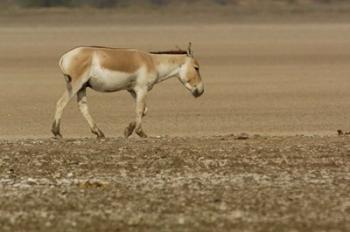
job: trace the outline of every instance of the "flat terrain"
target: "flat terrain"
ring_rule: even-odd
[[[7,18],[0,22],[0,78],[1,82],[0,101],[0,138],[34,138],[50,136],[50,129],[56,102],[65,88],[64,81],[57,64],[60,55],[71,48],[80,45],[99,45],[117,47],[127,47],[151,50],[173,49],[177,46],[186,47],[188,41],[192,41],[196,57],[199,59],[206,90],[202,97],[195,100],[176,79],[167,81],[156,86],[150,93],[148,99],[149,112],[144,121],[144,129],[151,135],[196,136],[245,132],[276,135],[313,134],[333,134],[338,127],[347,130],[350,126],[350,81],[350,23],[281,23],[277,22],[261,23],[244,23],[240,24],[216,22],[205,24],[193,20],[193,24],[183,23],[158,24],[136,21],[125,23],[99,21],[100,18],[89,18],[84,24],[82,18],[78,18],[78,23],[69,17],[56,20],[43,17],[42,16]],[[134,102],[127,92],[120,92],[107,94],[88,91],[89,101],[92,114],[105,134],[112,137],[121,135],[128,122],[134,119]],[[81,115],[74,100],[65,111],[62,124],[64,136],[71,137],[91,136],[87,124]]]
[[[53,15],[40,11],[36,14],[0,15],[0,231],[350,231],[350,136],[334,136],[337,129],[350,130],[350,20],[337,20],[327,16],[328,22],[270,19],[261,23],[257,20],[236,22],[211,15],[198,19],[190,14],[177,20],[177,14],[157,16],[111,16],[107,10],[104,15],[75,15],[57,12]],[[190,40],[193,44],[195,55],[200,61],[202,75],[205,85],[205,95],[195,100],[176,79],[159,84],[150,93],[147,100],[149,111],[144,120],[144,129],[152,138],[126,140],[120,137],[124,129],[134,117],[134,102],[127,92],[105,94],[88,91],[90,111],[108,138],[102,141],[95,140],[73,100],[63,115],[62,132],[67,139],[59,141],[49,139],[55,104],[65,88],[64,81],[57,64],[60,54],[78,45],[95,45],[137,48],[145,50],[168,50],[177,46],[185,48]],[[251,136],[246,140],[237,140],[237,134],[245,132]]]
[[[215,136],[217,137],[187,138],[188,137],[135,139],[126,140],[121,138],[98,141],[94,139],[71,139],[60,141],[38,139],[34,140],[0,141],[0,147],[0,221],[1,231],[213,231],[350,231],[350,137],[320,137],[316,136],[270,137],[253,136],[247,140],[239,140],[234,136]]]

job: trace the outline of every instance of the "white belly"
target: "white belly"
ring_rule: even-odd
[[[136,73],[127,73],[115,71],[111,71],[106,69],[97,68],[96,70],[92,71],[89,81],[89,86],[93,89],[97,91],[104,92],[112,92],[121,90],[126,89],[130,89],[134,87],[136,78],[137,77]]]

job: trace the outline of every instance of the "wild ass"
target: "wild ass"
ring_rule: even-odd
[[[89,47],[78,47],[71,50],[64,54],[59,61],[59,65],[65,77],[67,89],[57,103],[54,121],[52,127],[52,132],[56,138],[62,137],[60,131],[60,122],[63,111],[68,102],[76,95],[79,107],[82,114],[87,121],[92,132],[99,138],[103,138],[104,134],[99,128],[89,113],[86,94],[86,88],[89,87],[97,91],[104,92],[111,92],[123,90],[127,90],[135,100],[136,104],[136,120],[131,122],[124,130],[124,136],[129,137],[134,131],[141,137],[148,137],[142,128],[142,117],[146,115],[147,110],[145,99],[148,92],[156,84],[172,77],[177,77],[184,86],[191,92],[194,97],[198,97],[203,94],[204,89],[199,70],[199,65],[197,61],[193,56],[190,43],[187,51],[182,50],[174,51],[152,52],[145,52],[134,49],[126,49],[102,47],[93,46]]]

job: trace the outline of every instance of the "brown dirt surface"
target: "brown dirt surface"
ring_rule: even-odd
[[[182,137],[167,138],[129,139],[116,138],[100,141],[93,139],[68,139],[60,141],[44,139],[0,141],[0,225],[3,232],[8,231],[350,231],[350,164],[350,137],[345,136],[333,137],[306,136],[278,137],[250,136],[245,140],[239,140],[237,135],[194,138]]]
[[[288,21],[288,17],[252,18],[235,21],[235,17],[209,13],[207,19],[189,13],[184,17],[164,12],[156,16],[151,14],[117,14],[112,11],[95,12],[88,10],[82,15],[75,11],[59,11],[55,13],[40,10],[14,15],[2,12],[0,18],[0,231],[350,231],[350,164],[350,136],[333,136],[338,128],[349,132],[350,98],[350,31],[349,14],[322,14],[318,16],[326,21],[309,20],[305,23],[302,17]],[[116,47],[129,47],[147,50],[173,49],[177,46],[185,47],[190,40],[193,44],[194,52],[200,63],[205,86],[205,95],[195,100],[176,79],[159,84],[150,93],[147,100],[149,110],[142,126],[151,138],[126,140],[118,137],[134,116],[134,103],[129,94],[124,92],[105,94],[88,91],[90,111],[108,138],[102,141],[94,140],[73,99],[63,114],[62,133],[67,139],[57,141],[49,139],[55,105],[65,86],[57,64],[59,57],[64,51],[79,45],[96,45]],[[294,136],[301,133],[309,136]],[[232,133],[237,136],[224,136]]]
[[[0,138],[41,138],[50,136],[50,129],[56,102],[65,89],[64,79],[59,70],[57,62],[61,54],[71,48],[80,45],[97,45],[117,47],[131,47],[147,50],[159,50],[185,46],[192,40],[194,52],[200,63],[202,76],[205,84],[205,95],[195,100],[175,78],[155,86],[147,98],[148,114],[144,120],[144,128],[150,135],[191,136],[213,135],[245,132],[275,135],[314,134],[334,134],[337,129],[349,130],[350,124],[347,115],[350,115],[350,67],[350,24],[346,23],[324,24],[320,23],[286,24],[271,23],[267,24],[195,24],[158,25],[128,24],[101,24],[90,19],[85,25],[70,25],[68,19],[63,26],[46,25],[44,20],[37,21],[37,26],[23,22],[22,26],[10,26],[0,23],[0,77],[1,81],[0,102]],[[107,136],[120,136],[127,125],[135,117],[133,99],[126,91],[108,94],[88,91],[88,99],[91,113],[100,127]],[[88,136],[90,132],[86,123],[73,100],[64,112],[62,124],[63,135],[69,137]]]

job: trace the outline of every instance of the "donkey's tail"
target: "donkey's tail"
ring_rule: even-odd
[[[72,81],[72,77],[70,75],[66,74],[64,74],[64,76],[66,83],[66,87],[69,93],[71,94],[72,92],[72,87],[71,83]]]
[[[65,81],[68,83],[71,83],[72,79],[70,75],[66,74],[64,74]]]
[[[58,65],[59,63],[59,66],[64,76],[66,84],[66,87],[69,93],[71,94],[72,90],[72,84],[71,86],[72,78],[69,74],[68,75],[63,65],[64,58],[64,54],[60,59]]]

